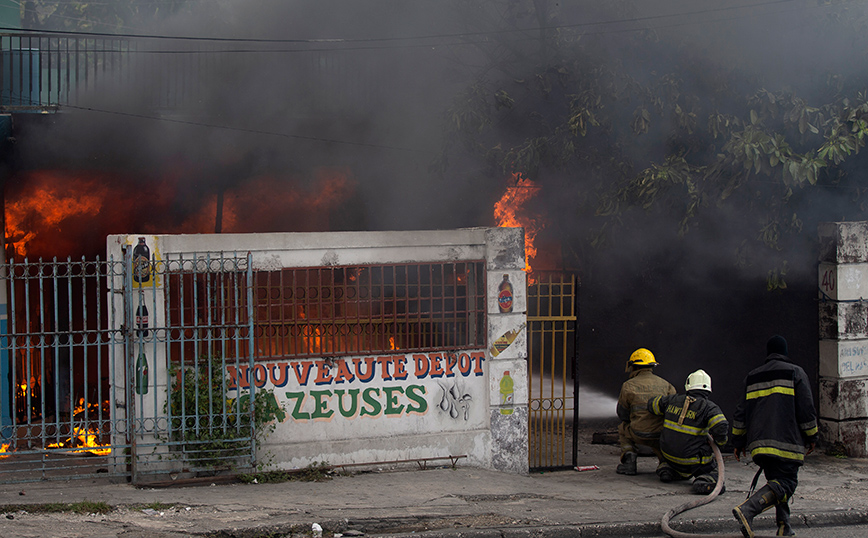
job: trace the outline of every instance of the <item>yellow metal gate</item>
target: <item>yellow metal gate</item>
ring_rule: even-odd
[[[576,360],[578,278],[573,274],[545,272],[529,274],[527,290],[528,314],[529,438],[529,468],[533,470],[573,468],[577,463],[578,387]]]

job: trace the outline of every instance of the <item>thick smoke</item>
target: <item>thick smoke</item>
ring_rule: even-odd
[[[540,25],[572,30],[597,60],[623,66],[640,84],[690,64],[697,70],[684,73],[682,91],[708,97],[728,84],[735,93],[792,90],[812,105],[829,98],[831,73],[854,85],[866,53],[859,12],[852,5],[811,1],[735,3],[717,1],[617,2],[397,1],[239,1],[201,2],[200,8],[140,33],[217,40],[141,39],[122,74],[79,96],[77,104],[42,122],[27,122],[17,148],[17,175],[6,189],[8,201],[23,193],[36,170],[99,177],[120,193],[105,214],[118,222],[88,228],[103,233],[212,231],[221,193],[225,209],[222,231],[269,231],[456,228],[492,224],[492,207],[510,178],[508,173],[496,174],[485,160],[457,156],[439,173],[429,168],[443,147],[447,107],[464,87],[513,74],[505,58],[530,57]],[[756,230],[744,223],[745,207],[706,205],[704,219],[681,239],[674,234],[679,221],[669,208],[627,211],[605,250],[590,248],[587,234],[602,223],[592,212],[577,212],[598,194],[583,188],[583,177],[596,173],[591,170],[547,171],[534,209],[548,221],[539,241],[558,246],[564,269],[578,271],[583,282],[580,310],[580,375],[609,395],[616,394],[625,359],[637,347],[650,347],[662,364],[659,372],[679,387],[689,372],[701,367],[712,375],[718,398],[728,412],[747,367],[762,360],[765,339],[776,332],[789,337],[792,354],[816,376],[816,223],[862,216],[847,188],[794,193],[794,204],[804,224],[802,232],[788,245],[787,291],[765,292],[765,269],[774,263],[758,254],[743,266],[734,263],[745,242],[754,242]],[[639,170],[661,156],[671,140],[647,136],[618,141],[624,157]],[[490,127],[505,130],[523,114],[546,113],[545,101],[519,101],[510,120]],[[635,47],[635,34],[650,35],[660,56]],[[52,252],[50,243],[40,255],[93,254],[97,252]],[[636,103],[617,111],[628,122]],[[310,204],[331,193],[330,203]],[[89,226],[66,223],[66,231]],[[498,49],[487,46],[495,40],[506,44]],[[715,75],[738,72],[738,79]]]

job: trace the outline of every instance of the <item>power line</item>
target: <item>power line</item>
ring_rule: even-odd
[[[153,34],[115,33],[60,30],[44,30],[24,29],[0,26],[0,31],[13,31],[17,32],[96,37],[135,38],[163,40],[220,42],[294,44],[353,43],[388,42],[480,37],[513,33],[523,33],[550,30],[572,29],[630,23],[646,22],[677,17],[686,17],[743,10],[777,5],[792,4],[801,0],[767,0],[760,2],[667,14],[658,14],[646,16],[568,24],[471,32],[409,36],[362,38],[318,38],[296,39],[244,38],[176,36]],[[853,3],[858,0],[845,0],[840,4]],[[626,30],[613,30],[614,33]],[[831,5],[817,7],[831,7]]]
[[[140,114],[71,105],[63,105],[64,108],[75,109],[85,111],[163,122],[226,130],[251,134],[282,137],[286,138],[337,144],[418,153],[426,153],[419,150],[406,147],[378,144],[311,136],[260,130],[201,122]]]

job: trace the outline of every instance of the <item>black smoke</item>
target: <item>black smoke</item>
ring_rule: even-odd
[[[856,91],[864,82],[864,14],[851,5],[808,1],[757,2],[747,8],[733,2],[645,2],[463,1],[256,1],[205,2],[155,27],[133,27],[128,33],[152,37],[130,38],[137,48],[122,76],[97,86],[51,117],[23,119],[7,196],[13,197],[27,171],[53,169],[101,172],[128,192],[164,190],[167,177],[175,178],[168,202],[128,212],[128,229],[174,233],[222,192],[241,191],[263,177],[273,178],[281,190],[311,190],[321,167],[348,169],[356,186],[320,231],[442,229],[492,225],[492,207],[512,176],[447,134],[449,104],[471,84],[515,89],[559,53],[551,48],[541,49],[538,37],[570,32],[585,57],[561,58],[582,65],[619,65],[640,83],[657,80],[667,72],[679,73],[683,92],[717,100],[722,110],[734,109],[733,98],[763,89],[795,92],[816,107],[840,91]],[[787,262],[786,289],[767,291],[768,269],[781,260],[781,252],[755,251],[749,262],[737,264],[741,247],[756,240],[756,229],[744,224],[750,206],[707,204],[687,236],[677,236],[678,219],[666,207],[628,210],[608,233],[608,247],[592,247],[588,236],[604,222],[592,209],[598,192],[590,187],[608,179],[591,166],[568,169],[542,168],[535,180],[543,187],[533,208],[548,221],[539,240],[560,248],[558,269],[578,272],[582,282],[580,313],[580,377],[612,394],[617,392],[626,358],[637,347],[649,347],[662,363],[658,371],[679,388],[689,372],[702,367],[714,377],[715,398],[731,412],[744,372],[763,359],[765,339],[776,332],[788,338],[792,356],[817,378],[816,225],[822,221],[864,218],[857,184],[828,180],[826,187],[795,192],[792,204],[802,220],[802,231],[780,246]],[[655,133],[627,138],[601,132],[585,139],[602,153],[630,163],[636,173],[682,142],[669,136],[671,119],[663,116]],[[551,102],[576,90],[567,86],[544,98],[526,98],[485,126],[508,141],[528,136],[530,114],[556,120]],[[275,211],[259,231],[298,231],[305,224]],[[625,102],[613,115],[628,124],[637,102]],[[861,157],[841,167],[843,174],[859,175]],[[437,160],[452,142],[448,161]],[[685,144],[685,151],[714,151]]]

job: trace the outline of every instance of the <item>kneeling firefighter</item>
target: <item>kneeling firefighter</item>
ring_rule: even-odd
[[[718,478],[717,464],[707,438],[709,433],[720,448],[727,443],[729,426],[726,418],[718,405],[709,399],[711,392],[711,378],[705,371],[700,369],[690,374],[687,378],[685,385],[686,393],[652,398],[646,403],[650,412],[664,417],[664,425],[660,438],[660,449],[666,464],[659,468],[657,473],[661,481],[668,482],[693,478],[692,491],[697,494],[710,494],[716,486]]]
[[[647,408],[648,399],[656,396],[675,394],[677,390],[667,381],[651,372],[658,364],[653,354],[648,349],[640,348],[633,352],[627,362],[625,371],[629,373],[629,378],[622,385],[617,405],[617,415],[621,421],[618,430],[621,449],[621,462],[616,469],[617,474],[636,475],[637,471],[638,446],[647,446],[658,456],[658,468],[664,461],[659,448],[659,438],[663,423],[662,417],[652,415]]]

